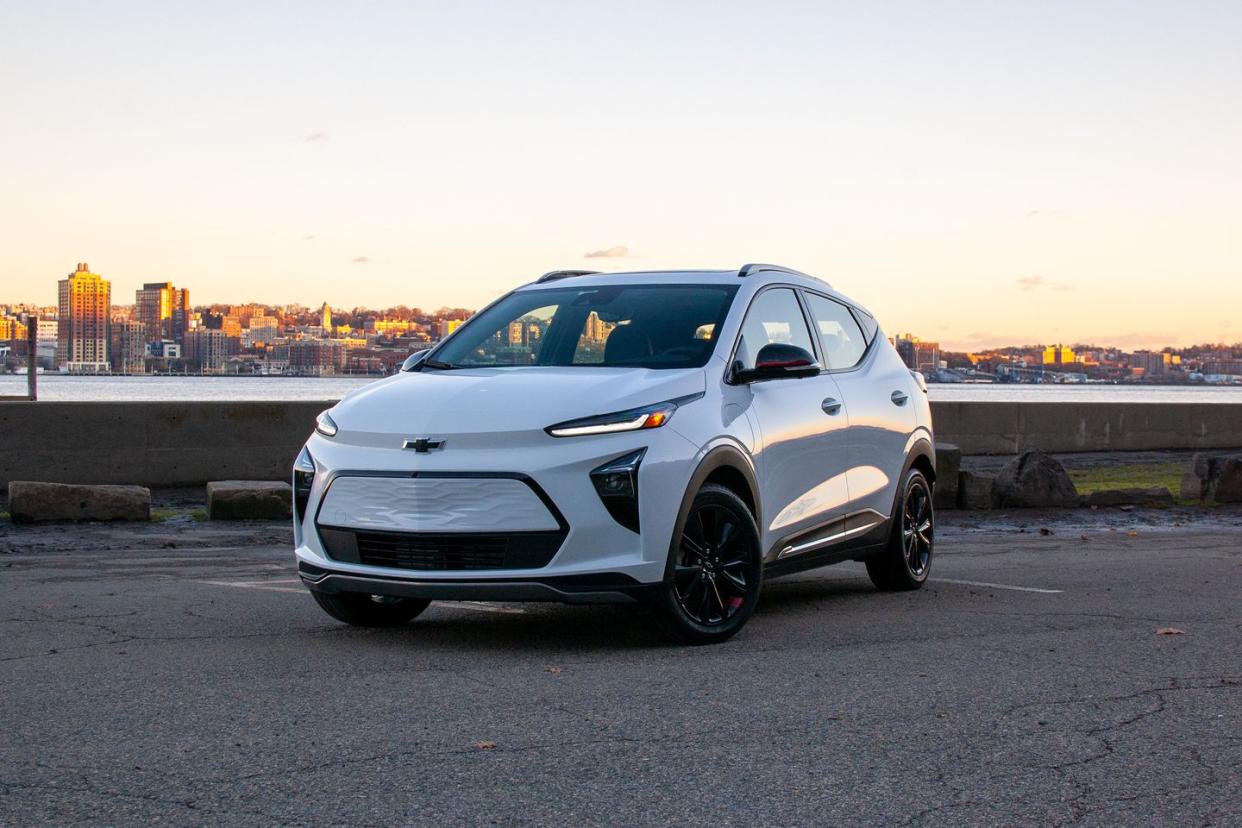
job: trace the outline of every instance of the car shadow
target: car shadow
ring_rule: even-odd
[[[395,628],[345,628],[352,646],[365,643],[379,647],[416,645],[423,649],[521,652],[527,654],[539,654],[643,651],[686,648],[666,638],[651,607],[620,605],[596,605],[582,606],[536,603],[521,605],[437,603],[410,624]],[[866,608],[879,594],[865,578],[815,575],[776,580],[765,585],[754,620]]]

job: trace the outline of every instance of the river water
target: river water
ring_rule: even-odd
[[[39,399],[53,401],[223,401],[334,400],[376,378],[214,377],[209,376],[167,377],[160,376],[112,377],[53,375],[39,375]],[[1242,403],[1242,387],[1201,386],[1053,385],[995,385],[931,384],[928,391],[932,400],[1092,402],[1096,401]],[[25,376],[0,375],[0,396],[25,394]]]

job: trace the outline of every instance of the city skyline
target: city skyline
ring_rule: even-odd
[[[0,76],[12,129],[0,132],[0,296],[44,302],[46,281],[74,260],[89,260],[124,293],[150,281],[192,285],[198,300],[479,307],[514,285],[554,268],[737,267],[748,261],[776,261],[820,276],[874,311],[890,330],[919,330],[959,349],[1031,340],[1103,340],[1131,347],[1239,339],[1242,301],[1242,122],[1236,115],[1242,89],[1242,6],[1076,4],[741,5],[484,7],[375,3],[364,16],[336,4],[306,3],[293,16],[281,5],[45,4],[14,2],[0,8]],[[65,60],[105,49],[108,60]]]
[[[1062,337],[1036,334],[1026,339],[1002,334],[973,337],[963,340],[948,336],[936,342],[945,346],[944,350],[965,353],[988,352],[1006,349],[1034,348],[1052,344],[1147,351],[1174,350],[1195,346],[1214,345],[1226,346],[1242,344],[1242,325],[1235,331],[1227,324],[1225,331],[1234,333],[1235,338],[1214,339],[1194,332],[1174,340],[1162,339],[1157,335],[1142,335]],[[174,288],[173,282],[142,282],[135,290],[134,303],[111,302],[111,309],[132,307],[139,321],[144,321],[144,295],[149,298],[153,293],[162,298],[154,300],[171,309],[174,302],[181,315],[178,324],[183,331],[188,323],[188,311],[208,308],[260,306],[271,308],[301,307],[311,309],[319,305],[345,311],[361,310],[378,312],[403,307],[422,310],[430,314],[443,310],[476,310],[460,303],[435,305],[414,300],[376,306],[354,303],[335,305],[325,300],[303,301],[238,301],[226,300],[189,303],[189,288]],[[32,307],[55,308],[57,302],[11,300],[0,295],[0,307]],[[923,325],[919,328],[924,331],[944,330],[945,325]],[[885,326],[891,338],[904,330]],[[164,314],[164,325],[172,323],[171,316]],[[100,274],[110,285],[116,281]],[[128,295],[123,287],[116,295]]]

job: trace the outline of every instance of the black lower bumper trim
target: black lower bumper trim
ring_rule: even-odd
[[[641,584],[631,577],[621,573],[536,577],[525,579],[447,579],[421,580],[341,572],[299,562],[299,572],[305,585],[312,590],[328,593],[357,593],[438,600],[529,601],[572,603],[644,603],[652,597],[658,584]]]

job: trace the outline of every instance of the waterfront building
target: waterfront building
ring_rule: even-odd
[[[1133,373],[1143,376],[1156,376],[1163,375],[1171,360],[1171,355],[1162,352],[1136,351],[1130,355],[1128,361]]]
[[[195,364],[204,372],[220,372],[229,354],[229,337],[221,329],[202,329],[187,333],[185,337],[184,360]]]
[[[304,339],[288,342],[288,369],[290,373],[313,376],[338,374],[343,370],[346,364],[347,350],[344,344],[339,340]]]
[[[124,373],[144,372],[148,341],[146,325],[139,320],[113,320],[111,327],[110,358],[113,370]]]
[[[91,272],[88,263],[78,263],[75,271],[58,282],[59,302],[57,348],[57,363],[70,372],[92,372],[107,371],[109,367],[108,352],[111,299],[110,282]]]
[[[895,334],[893,341],[894,346],[903,362],[911,370],[931,375],[940,368],[939,347],[938,342],[923,341],[912,334]]]
[[[1077,356],[1074,351],[1070,347],[1058,344],[1048,346],[1043,350],[1042,361],[1044,365],[1073,365],[1077,360]]]
[[[170,282],[160,283],[147,283],[135,292],[134,320],[143,323],[151,342],[166,339],[180,342],[189,328],[192,315],[188,289],[178,289]]]

